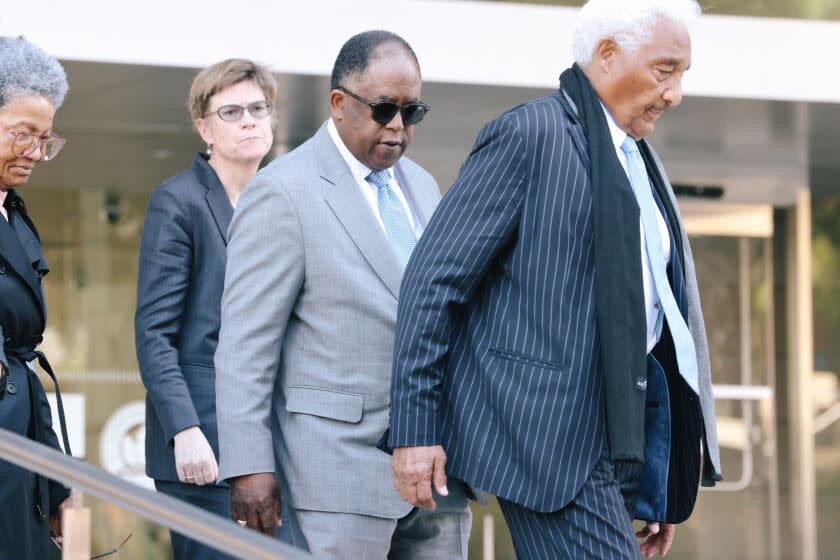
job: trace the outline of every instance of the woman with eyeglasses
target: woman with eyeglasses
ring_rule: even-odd
[[[36,350],[45,328],[46,308],[41,281],[49,269],[42,253],[38,233],[16,188],[25,186],[36,164],[54,159],[65,142],[52,131],[54,116],[68,90],[66,75],[58,61],[22,38],[0,37],[0,427],[61,451],[51,420],[51,411],[43,385],[28,363],[38,361],[46,372],[55,380],[45,356]],[[60,512],[70,493],[64,486],[0,459],[0,560],[37,559],[46,558],[52,528],[60,544]],[[59,395],[59,405],[64,445],[69,450]]]
[[[207,147],[207,154],[198,154],[188,169],[162,183],[153,192],[147,210],[141,242],[135,327],[135,342],[141,376],[147,390],[146,473],[155,480],[157,490],[228,518],[229,512],[228,486],[218,479],[218,451],[215,400],[214,355],[218,339],[226,259],[226,233],[237,201],[273,144],[272,111],[278,85],[268,69],[248,60],[231,59],[212,65],[195,76],[189,95],[188,108],[196,130]],[[176,533],[171,533],[174,558],[192,560],[229,558],[221,553]]]

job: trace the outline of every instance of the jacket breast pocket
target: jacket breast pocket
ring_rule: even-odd
[[[554,362],[540,359],[518,353],[496,348],[490,348],[489,352],[499,358],[505,360],[519,363],[528,366],[552,370],[561,370],[564,368],[561,364]]]
[[[365,395],[315,387],[301,386],[291,386],[288,392],[286,407],[287,412],[308,414],[350,423],[360,423],[363,413]]]

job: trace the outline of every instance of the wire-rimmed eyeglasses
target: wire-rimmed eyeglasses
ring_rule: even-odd
[[[17,157],[27,157],[33,154],[40,146],[41,160],[48,161],[54,159],[65,144],[65,140],[53,132],[48,133],[46,136],[40,136],[27,131],[7,130],[7,133],[13,137],[12,144],[12,153]]]
[[[254,118],[259,119],[265,118],[273,112],[273,103],[268,100],[262,100],[251,103],[246,106],[236,105],[237,104],[223,105],[218,109],[204,115],[205,118],[216,114],[222,120],[228,122],[236,122],[243,116],[246,109]]]

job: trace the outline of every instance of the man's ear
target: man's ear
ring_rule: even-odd
[[[614,61],[619,48],[616,42],[610,38],[602,39],[596,46],[592,62],[597,65],[601,72],[608,75],[611,72]]]
[[[330,109],[332,118],[337,122],[340,122],[343,118],[344,107],[343,106],[346,98],[344,93],[339,90],[335,89],[331,91],[330,98]]]

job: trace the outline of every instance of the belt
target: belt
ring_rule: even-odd
[[[64,408],[59,386],[57,379],[44,353],[33,348],[42,341],[41,337],[36,337],[30,346],[19,348],[4,348],[7,357],[17,359],[23,362],[29,362],[37,360],[42,369],[47,373],[52,380],[54,385],[61,433],[64,446],[64,450],[67,455],[72,455],[67,432]],[[34,431],[34,437],[27,435],[39,443],[46,443],[45,439],[46,425],[41,415],[34,383],[40,383],[36,374],[29,367],[24,366],[29,377],[28,382],[31,415],[30,426],[30,431]],[[46,519],[49,510],[48,501],[49,493],[47,487],[47,480],[43,475],[36,474],[37,479],[35,512],[42,519]]]

